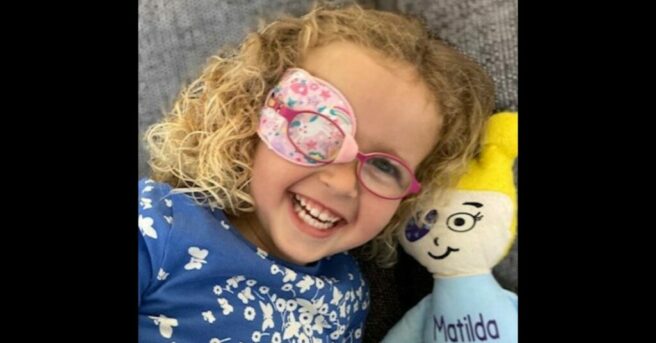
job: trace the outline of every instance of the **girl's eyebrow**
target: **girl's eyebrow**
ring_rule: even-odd
[[[410,163],[406,158],[402,156],[393,148],[388,146],[382,145],[377,145],[377,144],[371,149],[366,149],[368,150],[361,149],[362,152],[367,153],[383,153],[391,155],[401,160],[405,163],[406,163],[411,167]]]
[[[476,202],[466,202],[464,203],[463,204],[463,205],[467,205],[476,207],[477,208],[483,207],[483,204]]]
[[[398,152],[394,147],[387,144],[389,142],[383,141],[373,141],[368,144],[368,149],[364,150],[365,149],[361,149],[362,151],[367,153],[374,152],[380,152],[385,153],[396,156],[397,157],[402,158],[400,154]],[[357,144],[361,146],[359,143]],[[404,157],[403,160],[405,161]]]

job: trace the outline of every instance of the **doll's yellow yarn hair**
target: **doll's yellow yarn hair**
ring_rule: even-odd
[[[508,250],[516,234],[517,202],[516,188],[513,177],[513,163],[518,154],[518,114],[514,112],[502,112],[490,117],[481,153],[479,159],[471,161],[468,171],[460,180],[456,188],[460,190],[491,191],[505,194],[512,200],[514,211],[512,223],[510,229],[511,235]]]

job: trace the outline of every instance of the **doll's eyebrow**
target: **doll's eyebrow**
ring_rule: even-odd
[[[479,208],[483,206],[483,204],[476,202],[466,202],[462,204],[464,205],[468,205],[473,206],[477,208]]]

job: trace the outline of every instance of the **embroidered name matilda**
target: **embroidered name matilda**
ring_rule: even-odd
[[[445,342],[474,342],[481,341],[496,340],[500,338],[498,327],[495,320],[484,321],[483,314],[479,313],[479,321],[472,324],[472,320],[470,314],[462,318],[462,323],[459,318],[456,323],[445,323],[443,316],[440,316],[439,320],[433,315],[434,327],[433,331],[434,341],[437,340],[438,332],[443,333]]]

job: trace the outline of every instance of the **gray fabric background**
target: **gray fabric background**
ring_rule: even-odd
[[[139,70],[139,177],[148,175],[147,157],[140,139],[144,130],[169,110],[173,100],[184,84],[190,82],[201,70],[206,61],[225,44],[238,44],[245,34],[256,29],[258,17],[275,17],[277,13],[303,14],[310,6],[311,1],[271,0],[238,1],[232,0],[138,0]],[[497,92],[496,110],[517,110],[517,0],[364,0],[357,2],[380,9],[417,15],[424,18],[435,33],[482,64],[494,79]],[[377,342],[404,312],[430,291],[432,281],[423,268],[402,252],[398,266],[390,270],[381,270],[370,264],[362,263],[363,271],[372,284],[372,306],[366,329],[365,342]],[[502,286],[517,292],[517,246],[515,245],[509,255],[493,270]]]

